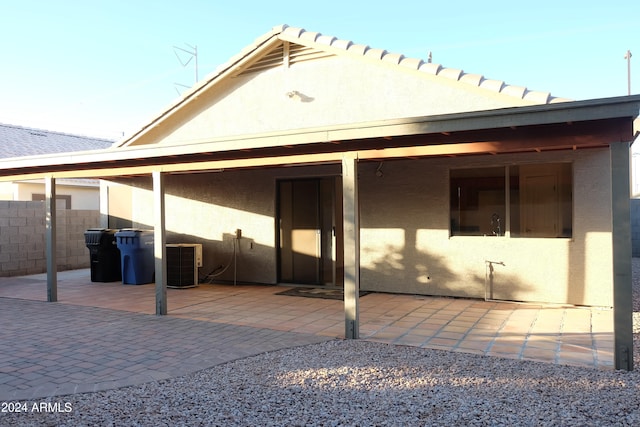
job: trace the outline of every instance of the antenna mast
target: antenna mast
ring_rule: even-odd
[[[628,90],[628,95],[631,95],[631,59],[632,55],[629,49],[627,51],[624,58],[625,59],[627,60],[627,72],[628,76],[627,80]]]
[[[174,52],[178,60],[183,67],[186,67],[194,59],[194,65],[195,79],[194,84],[198,82],[199,78],[198,73],[198,53],[197,46],[192,46],[186,43],[185,44],[190,50],[176,46],[173,46]],[[188,59],[184,60],[180,55],[179,51],[187,55],[188,55]],[[177,86],[181,86],[187,88],[191,87],[190,86],[178,83],[173,83]],[[176,89],[180,95],[180,93],[176,87]]]

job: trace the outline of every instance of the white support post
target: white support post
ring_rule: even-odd
[[[359,300],[360,278],[360,240],[359,217],[358,184],[358,163],[357,154],[347,153],[342,160],[343,209],[344,249],[344,299],[345,321],[345,339],[359,339]]]
[[[100,227],[105,228],[109,228],[109,198],[108,196],[109,192],[109,188],[104,180],[100,180],[100,194],[99,198],[100,220]]]
[[[630,143],[612,143],[610,147],[612,195],[612,230],[613,264],[614,357],[615,368],[629,371],[633,370],[633,337],[632,274],[631,257],[632,259],[631,238],[630,211]]]
[[[47,302],[57,302],[57,255],[56,250],[57,244],[56,231],[57,233],[56,218],[56,197],[55,178],[48,176],[45,179],[45,213],[46,217],[45,224],[45,239],[47,279]]]
[[[154,246],[155,268],[156,304],[156,315],[167,315],[167,291],[166,264],[166,242],[165,219],[165,197],[164,174],[159,171],[152,171],[153,185],[154,213],[155,218],[154,223]]]

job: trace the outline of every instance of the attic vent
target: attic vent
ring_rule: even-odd
[[[333,55],[325,51],[318,50],[311,47],[304,46],[295,44],[291,44],[289,53],[290,59],[290,64],[293,64],[309,60],[317,59],[331,56]]]
[[[257,61],[241,72],[240,75],[262,71],[284,65],[285,61],[284,62],[286,52],[284,44],[280,44]],[[289,58],[288,62],[290,66],[296,63],[332,56],[334,56],[327,52],[309,47],[291,43],[288,50]]]
[[[29,132],[31,135],[44,137],[48,136],[46,134],[35,132]]]
[[[239,75],[267,70],[268,69],[274,68],[283,64],[284,50],[283,44],[280,44],[264,56],[247,68],[240,73]]]

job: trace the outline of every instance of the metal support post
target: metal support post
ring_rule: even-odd
[[[342,163],[343,207],[344,247],[344,299],[345,321],[345,339],[359,339],[359,299],[360,277],[360,240],[358,188],[358,160],[356,154],[347,153],[343,158]]]
[[[633,362],[632,275],[631,260],[632,256],[631,243],[630,208],[630,143],[614,143],[610,145],[612,195],[612,222],[613,278],[614,346],[615,369],[633,370]]]
[[[154,246],[155,268],[156,304],[156,315],[167,315],[167,290],[166,263],[165,198],[165,186],[164,184],[165,178],[163,173],[159,171],[152,171],[153,185],[154,213],[155,218],[154,225]]]
[[[45,239],[47,279],[47,302],[57,302],[57,256],[56,249],[57,245],[56,228],[56,199],[55,178],[48,176],[45,179],[45,209],[46,213],[45,228]]]

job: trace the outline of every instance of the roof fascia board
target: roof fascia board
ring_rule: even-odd
[[[622,97],[539,105],[501,109],[387,120],[334,126],[321,128],[306,128],[287,131],[202,140],[184,141],[179,145],[163,146],[131,146],[127,150],[155,151],[159,150],[167,155],[191,154],[197,152],[217,152],[238,149],[246,149],[272,147],[287,145],[338,141],[382,137],[393,137],[435,133],[480,130],[496,128],[515,127],[618,118],[623,117],[637,117],[640,109],[640,95],[632,97]]]
[[[333,152],[329,153],[306,154],[287,156],[276,156],[242,159],[204,161],[195,163],[179,163],[160,165],[137,166],[123,167],[119,168],[115,167],[104,169],[99,168],[83,170],[76,170],[49,172],[42,172],[31,174],[16,175],[11,177],[0,177],[0,181],[31,180],[47,177],[62,178],[98,177],[99,179],[132,175],[148,175],[155,171],[166,173],[179,172],[198,172],[239,168],[266,167],[272,166],[295,165],[311,163],[315,164],[340,162],[344,153]]]
[[[377,149],[353,150],[341,152],[287,155],[221,160],[155,165],[116,167],[79,170],[70,170],[51,172],[43,172],[5,177],[0,177],[0,182],[18,179],[23,180],[31,180],[49,176],[57,179],[89,177],[93,178],[106,179],[113,177],[148,175],[155,171],[166,173],[194,173],[212,171],[222,171],[230,169],[264,167],[295,166],[306,164],[311,164],[315,165],[340,163],[344,156],[353,156],[362,160],[381,160],[408,157],[418,157],[450,155],[492,153],[504,148],[504,142],[498,141],[485,141],[477,143],[445,144]],[[535,147],[536,143],[528,143],[529,148]]]
[[[189,154],[200,151],[223,151],[237,149],[261,148],[287,145],[338,141],[382,137],[406,136],[433,133],[467,131],[512,127],[564,123],[625,117],[637,118],[640,108],[640,95],[633,97],[623,97],[509,108],[439,115],[377,121],[318,128],[304,128],[280,132],[235,136],[201,140],[183,141],[178,145],[146,147],[129,147],[129,149],[160,150],[166,151],[168,155]]]

